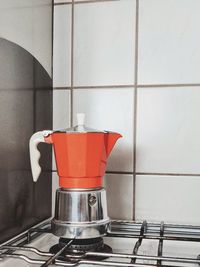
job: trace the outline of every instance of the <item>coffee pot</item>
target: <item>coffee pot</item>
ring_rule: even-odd
[[[39,164],[40,153],[37,147],[39,143],[43,142],[53,145],[60,187],[56,193],[55,215],[52,221],[52,232],[57,236],[65,238],[74,238],[83,239],[99,237],[105,235],[108,229],[110,221],[107,214],[106,190],[103,187],[103,177],[105,173],[107,160],[116,142],[122,136],[118,133],[106,131],[101,131],[89,128],[85,126],[85,114],[79,113],[77,116],[77,126],[66,129],[54,131],[50,130],[38,131],[31,136],[29,145],[30,151],[30,157],[33,179],[36,183],[42,170]]]

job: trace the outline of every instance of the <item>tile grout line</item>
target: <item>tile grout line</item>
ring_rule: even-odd
[[[134,172],[118,171],[108,171],[105,173],[112,174],[117,174],[130,175],[134,174],[137,175],[152,176],[150,175],[161,176],[183,176],[183,177],[187,176],[196,177],[200,177],[200,173],[169,173],[165,172],[161,173],[155,172]]]
[[[51,1],[52,5],[52,38],[51,42],[52,46],[51,51],[52,49],[51,54],[52,58],[50,59],[52,60],[51,64],[52,64],[51,68],[52,84],[52,100],[51,98],[52,112],[51,116],[52,118],[52,130],[54,127],[53,123],[54,113],[54,89],[53,85],[54,69],[53,65],[54,67],[54,0]],[[53,215],[52,211],[53,201],[53,183],[53,175],[51,172],[51,215]],[[53,155],[52,157],[53,150],[51,150],[51,170],[53,167]]]
[[[118,89],[127,88],[133,88],[134,86],[134,84],[129,84],[131,85],[104,85],[90,86],[92,85],[84,86],[76,86],[73,88],[78,89],[108,89],[110,88],[113,89],[111,88],[115,89],[120,88]]]
[[[135,51],[134,70],[134,104],[133,123],[133,128],[134,126],[133,133],[133,210],[132,219],[135,220],[136,196],[135,197],[136,190],[136,147],[136,140],[137,128],[136,130],[137,124],[137,93],[138,73],[138,42],[139,22],[139,0],[136,0],[136,11],[135,26],[134,31],[135,29]]]
[[[100,86],[98,85],[96,86],[73,86],[74,91],[75,90],[96,89],[100,90],[101,89],[119,89],[130,88],[134,88],[134,85],[111,85],[103,86],[105,85]],[[70,90],[72,89],[71,86],[58,86],[53,88],[56,90],[66,90],[64,89]]]
[[[86,0],[78,1],[78,0],[74,3],[77,4],[86,4],[97,3],[110,2],[121,1],[119,0],[95,0],[89,1],[91,0]]]
[[[73,3],[71,2],[57,2],[59,3],[54,3],[54,6],[62,6],[65,5],[63,6],[67,5],[71,5]]]
[[[200,87],[200,83],[186,83],[182,84],[150,84],[138,85],[138,88],[150,88],[154,87],[157,88],[176,87]]]
[[[85,86],[73,86],[73,90],[96,89],[100,90],[101,89],[116,89],[131,88],[135,89],[135,85],[133,84],[123,85],[124,84],[120,85],[103,85],[89,86],[91,85]],[[137,85],[137,88],[138,90],[144,88],[166,88],[183,87],[200,87],[200,84],[150,84],[148,85]],[[52,88],[55,90],[72,90],[72,87],[70,86],[56,86]]]
[[[70,102],[71,103],[70,108],[70,127],[74,126],[73,125],[73,109],[74,97],[73,93],[74,85],[74,0],[72,0],[71,11],[71,79]]]
[[[151,175],[158,176],[169,176],[176,177],[174,176],[181,177],[179,176],[188,177],[200,177],[200,173],[194,173],[196,174],[192,173],[160,173],[154,172],[156,173],[152,172],[137,172],[133,173],[135,172],[118,171],[106,171],[106,174],[117,175],[115,174],[124,175],[131,175],[136,174],[134,175],[149,176],[153,176]],[[58,171],[54,169],[53,171],[52,169],[52,172],[56,172]]]
[[[84,0],[82,1],[75,1],[74,4],[83,4],[98,3],[105,2],[109,2],[120,1],[118,0]],[[69,5],[73,3],[71,2],[57,2],[59,3],[54,3],[54,6],[65,5]]]
[[[57,91],[68,90],[66,91],[70,91],[73,89],[70,87],[54,87],[53,90]]]
[[[107,170],[106,173],[107,174],[115,174],[128,175],[133,175],[133,172],[125,171],[111,171]]]
[[[53,69],[54,63],[54,0],[52,0],[52,41],[51,39],[52,47],[51,55],[52,59],[51,57],[52,61],[51,71],[52,79],[52,89],[54,88],[53,85],[53,77],[54,67]]]
[[[161,176],[187,176],[196,177],[200,177],[200,172],[199,174],[197,173],[162,173],[154,172],[156,173],[152,172],[136,172],[136,175],[147,175],[152,176],[150,175]]]

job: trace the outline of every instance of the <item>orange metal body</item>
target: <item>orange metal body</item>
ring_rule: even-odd
[[[102,187],[102,178],[105,173],[107,159],[117,139],[122,135],[115,133],[58,133],[55,132],[45,138],[45,142],[53,144],[58,174],[60,179],[59,178],[59,183],[60,187],[65,188],[80,188],[85,189]]]

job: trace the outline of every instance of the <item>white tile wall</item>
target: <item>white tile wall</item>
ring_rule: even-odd
[[[184,223],[200,223],[198,210],[199,196],[198,192],[200,177],[181,176],[181,174],[200,174],[200,129],[198,117],[200,110],[200,88],[188,86],[182,87],[152,87],[146,88],[138,88],[137,103],[136,170],[140,173],[144,172],[150,175],[137,175],[136,184],[136,196],[133,195],[133,175],[110,174],[105,177],[108,199],[109,213],[112,218],[131,219],[133,214],[133,202],[136,197],[136,219],[159,220]],[[117,1],[102,1],[94,3],[74,4],[74,86],[86,86],[86,89],[74,89],[73,96],[73,105],[74,122],[76,112],[85,112],[87,125],[94,128],[111,130],[120,132],[124,136],[117,143],[109,160],[107,170],[118,172],[133,172],[134,106],[134,88],[128,88],[98,89],[94,86],[119,85],[129,85],[134,83],[136,0],[121,0]],[[138,84],[168,84],[199,83],[200,55],[200,36],[199,32],[200,18],[199,14],[200,4],[199,0],[162,0],[139,0],[139,14],[138,73]],[[70,86],[71,14],[71,5],[60,5],[55,7],[54,64],[54,85],[63,87]],[[64,91],[54,93],[54,128],[64,128],[64,122],[68,123],[70,112],[64,103],[69,103],[69,95],[65,95]],[[180,174],[179,176],[166,176],[166,173]],[[149,174],[155,172],[164,174],[154,176]],[[61,3],[65,0],[54,0]]]
[[[139,89],[138,94],[137,147],[137,171],[142,172],[180,173],[200,173],[200,128],[199,119],[200,87],[191,87],[175,88],[151,88]]]
[[[199,17],[200,4],[199,0],[175,0],[140,0],[139,3],[140,7],[139,22],[139,75],[138,79],[140,84],[160,84],[183,83],[200,83],[199,69],[200,67],[200,38],[197,37],[200,35],[200,15]]]
[[[54,54],[53,83],[54,87],[63,87],[70,86],[71,84],[71,5],[58,5],[54,7],[54,50]]]
[[[75,38],[74,51],[74,81],[75,85],[100,85],[133,84],[134,78],[134,46],[135,14],[135,1],[131,0],[125,0],[119,1],[102,2],[85,4],[75,5],[75,25],[74,34]]]
[[[76,122],[76,113],[81,112],[86,113],[86,125],[95,129],[115,131],[121,133],[123,136],[123,138],[119,139],[116,144],[110,157],[108,163],[107,170],[114,171],[132,171],[133,169],[133,112],[134,94],[133,89],[127,89],[107,89],[103,90],[95,89],[86,89],[75,90],[74,95],[74,105],[73,103],[74,111],[74,125]]]
[[[132,175],[111,174],[107,174],[104,181],[106,189],[107,194],[108,212],[109,217],[113,219],[125,219],[129,220],[132,219],[133,209],[133,179]]]
[[[163,220],[167,222],[173,222],[193,224],[199,224],[200,222],[199,210],[200,196],[199,192],[200,184],[200,177],[196,177],[170,176],[160,176],[138,175],[136,182],[136,219],[142,220],[147,218],[152,221],[159,221]]]

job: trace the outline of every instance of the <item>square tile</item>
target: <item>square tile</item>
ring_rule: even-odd
[[[54,54],[53,71],[53,83],[54,87],[61,87],[70,86],[71,84],[71,5],[58,5],[54,6],[54,41],[53,50]]]
[[[135,1],[131,0],[125,0],[121,1],[99,2],[75,5],[75,25],[74,34],[75,38],[74,45],[74,82],[76,86],[99,85],[133,84],[134,80],[134,46],[135,14]]]
[[[53,130],[56,130],[68,128],[70,125],[70,106],[71,108],[70,101],[70,91],[68,90],[53,90]],[[53,151],[52,160],[52,169],[55,170],[56,170],[56,166],[54,153]]]
[[[51,78],[53,78],[52,67],[53,62],[52,57],[52,52],[53,46],[52,42],[53,34],[52,35],[53,28],[52,24],[53,20],[53,8],[51,0],[35,0],[31,2],[36,5],[29,9],[28,20],[30,21],[32,16],[34,17],[33,22],[30,29],[30,36],[26,35],[23,37],[32,44],[33,51],[30,51],[35,57],[38,61],[48,73]],[[19,34],[22,29],[22,25],[18,25],[17,31],[15,29],[15,34],[20,38]],[[27,13],[27,6],[24,8],[25,13]],[[11,24],[11,28],[13,29],[14,22],[9,24]],[[21,1],[20,2],[25,2],[23,1],[18,0],[14,3]],[[21,15],[22,19],[26,14]],[[5,21],[10,21],[7,17]],[[17,10],[16,6],[13,10]],[[26,24],[25,29],[28,23],[24,22]],[[17,17],[17,21],[20,19]],[[17,24],[14,26],[17,27]],[[26,3],[29,1],[25,1]]]
[[[106,188],[107,196],[108,210],[108,214],[111,219],[122,219],[131,220],[133,215],[133,177],[132,175],[112,174],[107,174],[105,178],[104,179],[104,183]]]
[[[151,88],[139,89],[138,94],[137,141],[137,167],[137,172],[148,172],[177,173],[200,173],[200,140],[199,142],[200,132],[199,116],[200,110],[200,88],[191,87],[175,88]]]
[[[200,224],[199,209],[200,196],[199,192],[200,182],[200,177],[180,176],[160,176],[138,175],[136,178],[136,219],[141,220],[146,219],[150,221],[160,221],[180,223],[193,224]]]
[[[86,125],[92,128],[102,130],[108,130],[118,132],[123,135],[123,138],[119,139],[113,149],[109,158],[108,163],[107,170],[112,171],[133,171],[133,127],[134,93],[134,89],[107,89],[103,90],[99,89],[80,89],[74,91],[74,101],[73,105],[74,123],[75,126],[76,122],[76,113],[86,113]]]
[[[53,93],[53,130],[56,130],[68,128],[70,123],[70,110],[71,106],[70,101],[70,90],[55,90],[54,88]]]
[[[189,0],[167,0],[162,1],[158,0],[141,0],[139,10],[139,69],[139,73],[138,80],[140,84],[162,84],[185,83],[200,83],[199,69],[200,67],[200,26],[200,18],[199,14],[200,6],[200,1],[196,0],[187,1]]]

